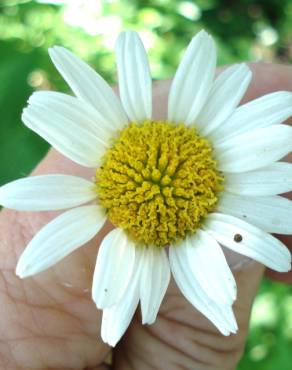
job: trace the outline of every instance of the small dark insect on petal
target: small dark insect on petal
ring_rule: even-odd
[[[241,242],[243,238],[241,234],[235,234],[234,237],[234,241],[238,243]]]

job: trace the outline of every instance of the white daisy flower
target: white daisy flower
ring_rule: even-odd
[[[168,98],[168,117],[158,122],[152,119],[152,91],[150,71],[144,47],[137,34],[133,32],[122,33],[117,42],[117,61],[121,102],[106,82],[86,64],[61,46],[50,49],[51,59],[77,97],[55,92],[37,92],[32,95],[22,117],[25,124],[41,136],[60,152],[80,165],[96,169],[95,179],[90,181],[77,177],[57,174],[31,177],[15,181],[0,188],[0,203],[5,207],[28,211],[38,211],[70,209],[46,225],[31,241],[19,259],[15,273],[22,278],[31,276],[50,267],[94,237],[108,218],[116,228],[103,239],[98,253],[93,280],[92,297],[98,308],[103,310],[101,337],[113,347],[125,332],[140,301],[143,325],[154,323],[172,274],[183,295],[225,335],[236,332],[237,326],[232,307],[236,294],[236,284],[221,247],[222,246],[249,257],[277,271],[284,272],[290,269],[291,257],[287,248],[269,233],[292,234],[291,201],[276,195],[292,190],[292,164],[276,162],[292,150],[292,128],[280,124],[292,114],[292,92],[274,92],[238,107],[251,79],[251,72],[245,64],[237,64],[226,69],[215,79],[216,53],[213,39],[203,30],[193,38],[186,51],[173,80]]]

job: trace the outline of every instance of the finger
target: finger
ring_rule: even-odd
[[[256,98],[265,94],[281,90],[292,91],[292,67],[287,65],[278,64],[274,64],[259,62],[261,63],[250,63],[248,64],[252,71],[253,77],[245,98],[244,101],[252,100]]]
[[[279,273],[273,270],[269,269],[266,270],[266,275],[273,280],[274,280],[286,283],[292,284],[292,273],[291,269],[288,273]],[[279,238],[289,249],[292,254],[292,236],[288,235],[282,235],[284,236],[279,236]]]
[[[227,337],[218,332],[212,324],[184,299],[173,282],[170,285],[159,314],[154,325],[140,325],[139,312],[125,336],[122,340],[115,353],[114,369],[121,370],[132,368],[143,369],[161,368],[161,353],[163,353],[163,360],[164,368],[176,370],[184,368],[201,370],[216,369],[234,369],[242,353],[249,324],[249,320],[252,304],[262,277],[264,268],[256,262],[250,261],[235,269],[234,274],[238,288],[238,299],[234,305],[234,309],[239,328],[238,333]]]

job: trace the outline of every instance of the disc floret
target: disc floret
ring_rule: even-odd
[[[185,238],[186,234],[195,232],[200,226],[203,219],[216,205],[218,198],[218,194],[222,189],[223,178],[216,168],[216,163],[212,156],[212,149],[208,141],[198,135],[195,128],[188,127],[183,124],[174,124],[164,121],[147,121],[141,124],[131,123],[123,130],[103,158],[103,163],[96,173],[96,184],[100,204],[106,208],[109,220],[116,226],[124,229],[135,242],[159,247],[166,246]]]

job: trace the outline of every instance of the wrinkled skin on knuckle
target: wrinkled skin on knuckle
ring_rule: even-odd
[[[114,369],[124,370],[125,369],[142,370],[159,369],[166,368],[170,370],[178,370],[182,369],[197,370],[233,370],[241,355],[244,341],[243,337],[238,335],[226,338],[219,333],[206,321],[197,312],[189,316],[189,325],[160,314],[154,326],[142,327],[135,322],[118,348],[116,355],[116,364],[118,364]]]
[[[157,319],[153,326],[139,326],[139,316],[135,320],[120,344],[115,355],[115,364],[114,369],[125,370],[145,370],[166,368],[170,370],[234,370],[242,354],[248,329],[249,318],[251,307],[263,270],[258,264],[252,262],[242,270],[234,273],[238,286],[238,299],[233,306],[239,328],[237,335],[224,336],[204,317],[189,304],[181,295],[173,282],[171,283]],[[254,278],[253,284],[247,283],[248,276]]]

